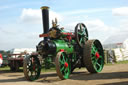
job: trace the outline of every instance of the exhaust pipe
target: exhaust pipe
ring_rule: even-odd
[[[48,33],[49,29],[49,7],[45,6],[41,7],[42,12],[42,16],[43,26],[44,34]],[[44,37],[44,41],[47,41],[48,39],[48,37]]]

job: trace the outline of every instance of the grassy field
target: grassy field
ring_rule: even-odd
[[[53,68],[47,69],[42,68],[41,72],[54,72],[55,71],[55,67],[51,67]],[[9,66],[5,66],[7,67],[0,67],[0,70],[4,71],[5,69],[5,71],[10,70]],[[128,59],[127,61],[121,61],[113,64],[127,64],[128,63]],[[114,65],[110,63],[106,64],[104,65]],[[23,70],[23,67],[20,67],[20,70]],[[78,70],[77,68],[76,70]]]
[[[0,67],[0,70],[9,70],[11,69],[7,66],[3,67]]]
[[[120,61],[112,64],[112,63],[105,64],[105,65],[109,65],[118,64],[127,64],[128,62],[128,60],[124,61]]]
[[[42,72],[54,72],[55,71],[55,67],[51,67],[53,68],[47,69],[42,68],[41,71]],[[0,71],[6,71],[10,70],[10,67],[8,66],[4,66],[6,67],[0,67]],[[20,67],[20,71],[24,70],[23,69],[23,67]]]

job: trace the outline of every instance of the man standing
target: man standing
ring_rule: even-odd
[[[2,64],[3,62],[3,58],[1,53],[0,56],[0,68]]]

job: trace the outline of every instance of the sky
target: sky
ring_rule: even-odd
[[[43,33],[43,29],[41,11],[40,7],[44,6],[48,6],[50,7],[49,11],[50,15],[50,28],[51,26],[51,21],[55,18],[57,18],[59,26],[64,28],[69,31],[74,32],[74,27],[75,29],[76,24],[81,22],[85,24],[87,27],[89,34],[89,39],[98,39],[100,40],[102,44],[115,43],[119,43],[125,40],[128,36],[128,0],[0,0],[0,49],[3,50],[9,50],[13,48],[35,48],[36,46],[43,38],[39,38],[39,34]]]

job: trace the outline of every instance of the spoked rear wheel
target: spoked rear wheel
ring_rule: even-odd
[[[56,66],[56,70],[58,75],[60,79],[68,79],[70,74],[70,64],[69,59],[65,52],[58,52],[55,62]]]
[[[37,56],[39,55],[29,55],[31,56],[26,56],[25,60],[24,58],[23,68],[24,74],[26,79],[30,81],[32,81],[38,79],[40,75],[41,67],[38,57]]]
[[[83,54],[83,61],[87,69],[90,73],[94,73],[101,72],[103,68],[104,64],[104,54],[102,46],[99,40],[88,40],[85,45],[84,47]]]

